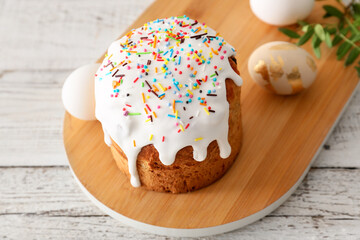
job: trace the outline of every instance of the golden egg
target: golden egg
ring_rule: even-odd
[[[305,89],[309,88],[315,79],[317,74],[317,70],[315,62],[312,56],[308,52],[292,43],[278,41],[267,43],[257,48],[250,56],[248,64],[248,70],[253,80],[262,87],[274,93],[282,95],[290,95],[295,94]]]

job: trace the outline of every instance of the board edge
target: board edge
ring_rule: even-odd
[[[264,217],[276,209],[289,198],[294,191],[295,191],[307,174],[311,166],[321,151],[323,147],[341,118],[360,86],[360,82],[358,82],[356,86],[331,127],[311,161],[300,177],[290,189],[278,199],[263,209],[251,215],[239,220],[216,226],[201,228],[186,229],[178,228],[170,228],[153,225],[135,220],[125,216],[111,209],[94,197],[86,188],[77,177],[71,166],[70,162],[68,161],[69,168],[72,174],[80,188],[89,199],[101,210],[110,216],[124,224],[130,226],[139,230],[158,235],[177,237],[204,237],[229,232],[241,228],[254,222]]]

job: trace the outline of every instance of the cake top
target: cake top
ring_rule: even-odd
[[[136,158],[142,147],[152,143],[159,153],[160,161],[166,165],[172,164],[178,151],[187,146],[192,146],[194,150],[194,159],[198,161],[205,160],[207,153],[207,147],[212,141],[217,140],[222,158],[228,157],[232,151],[227,139],[228,131],[229,105],[226,98],[226,89],[225,82],[226,78],[230,78],[238,85],[242,85],[242,79],[233,70],[229,62],[228,58],[235,55],[235,49],[230,45],[217,33],[205,24],[184,16],[156,20],[145,24],[141,27],[133,30],[120,39],[112,43],[95,77],[96,118],[102,123],[106,144],[111,144],[110,136],[127,155],[132,186],[140,186],[136,168]]]

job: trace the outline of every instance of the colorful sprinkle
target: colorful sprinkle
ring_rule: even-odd
[[[180,117],[179,116],[175,117],[175,115],[169,114],[167,115],[170,117],[180,119]]]
[[[127,116],[143,115],[135,119],[128,118],[127,121],[136,121],[140,119],[142,123],[146,122],[163,123],[161,119],[167,116],[175,119],[167,121],[172,126],[177,126],[173,131],[179,133],[183,132],[196,131],[194,127],[190,127],[190,122],[194,126],[203,107],[211,122],[213,116],[217,116],[212,107],[219,100],[218,95],[223,96],[224,86],[224,74],[221,70],[225,65],[223,60],[232,55],[226,53],[236,50],[228,46],[220,35],[209,30],[206,25],[190,19],[185,16],[163,19],[158,19],[130,32],[123,38],[119,40],[120,54],[115,52],[105,59],[96,77],[100,81],[109,79],[111,91],[109,95],[115,101],[119,101],[122,115]],[[154,131],[149,137],[149,141],[160,140],[165,141],[165,137]],[[141,94],[142,103],[132,90],[140,87],[144,88]],[[194,139],[196,141],[202,140],[203,137]],[[129,98],[124,98],[130,96],[129,91],[133,95]],[[137,144],[133,139],[134,148]],[[159,104],[161,100],[163,105]],[[160,23],[155,25],[152,23]]]
[[[209,114],[210,116],[210,114],[207,108],[205,106],[204,109],[208,116]]]
[[[144,93],[142,93],[142,98],[144,104],[145,102],[145,97]]]

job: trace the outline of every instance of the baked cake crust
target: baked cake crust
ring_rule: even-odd
[[[227,100],[229,103],[229,118],[228,122],[229,126],[228,136],[228,140],[231,147],[231,153],[229,157],[225,159],[220,158],[220,151],[216,141],[211,142],[207,149],[207,156],[205,160],[200,162],[193,159],[193,148],[188,146],[178,151],[174,163],[168,166],[161,163],[158,152],[153,145],[148,145],[142,148],[137,158],[137,168],[142,187],[146,189],[161,192],[183,193],[193,191],[209,185],[222,177],[234,162],[240,150],[242,143],[242,132],[241,109],[240,103],[241,87],[239,87],[230,79],[226,79],[226,86]],[[112,139],[111,150],[114,158],[119,169],[130,179],[130,176],[127,158],[121,148]],[[238,74],[236,59],[231,57],[229,61],[234,71]]]

